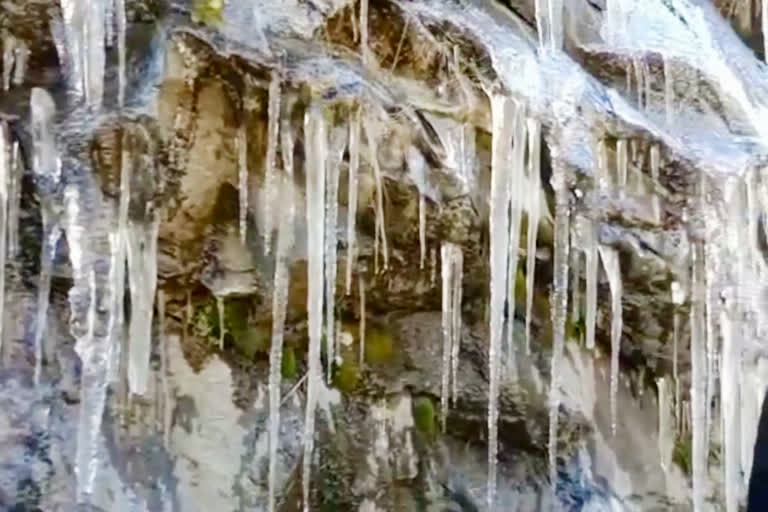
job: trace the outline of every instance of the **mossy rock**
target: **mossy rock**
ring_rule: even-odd
[[[341,391],[348,394],[354,392],[360,379],[360,369],[356,362],[346,358],[339,367],[335,371],[333,379],[334,386]]]
[[[220,24],[223,20],[222,14],[223,12],[225,0],[195,0],[192,11],[192,17],[193,21],[207,25],[215,25]]]
[[[289,346],[284,348],[281,363],[281,374],[284,379],[295,379],[297,374],[297,361],[294,348]]]
[[[434,439],[437,433],[437,418],[435,405],[430,397],[419,397],[414,400],[413,407],[413,412],[414,422],[417,430],[430,440]]]
[[[374,327],[366,330],[365,351],[365,359],[366,363],[374,365],[379,364],[385,364],[393,362],[395,357],[395,341],[392,333],[382,328]]]
[[[688,435],[683,437],[678,437],[675,443],[673,453],[673,462],[677,464],[686,475],[692,475],[692,462],[691,439]]]
[[[268,353],[271,345],[271,331],[268,327],[262,326],[256,326],[247,328],[238,332],[230,331],[231,338],[235,349],[249,359],[253,359],[257,354],[264,353]]]

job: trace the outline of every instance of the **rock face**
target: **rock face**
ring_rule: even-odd
[[[0,226],[2,321],[0,332],[0,507],[4,510],[246,511],[717,510],[735,511],[744,498],[758,413],[766,385],[766,259],[766,85],[761,16],[751,1],[621,0],[197,0],[5,1],[0,4]],[[446,242],[461,251],[460,306],[451,307],[448,268],[440,255]]]

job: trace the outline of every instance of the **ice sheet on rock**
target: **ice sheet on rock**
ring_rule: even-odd
[[[9,188],[10,176],[13,171],[12,167],[11,158],[12,145],[10,141],[10,135],[7,127],[5,123],[0,121],[0,350],[1,352],[3,341],[4,311],[5,299],[5,278],[6,256],[7,239],[8,235]]]

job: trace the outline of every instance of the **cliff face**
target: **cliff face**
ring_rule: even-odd
[[[760,402],[765,388],[765,224],[766,70],[762,62],[761,12],[749,2],[492,0],[239,0],[58,2],[46,0],[7,0],[0,5],[3,83],[0,98],[0,228],[2,321],[0,505],[9,510],[146,510],[153,511],[262,510],[459,511],[504,510],[731,510],[743,500]]]

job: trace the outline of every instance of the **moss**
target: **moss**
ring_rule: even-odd
[[[673,462],[677,464],[686,475],[691,475],[692,471],[691,437],[687,436],[677,438],[674,446],[673,455]]]
[[[227,331],[231,336],[233,345],[235,349],[252,360],[258,353],[267,353],[271,345],[271,333],[270,329],[264,326],[253,326],[255,327],[246,328],[238,332],[234,331]]]
[[[437,431],[437,423],[435,406],[432,400],[428,397],[419,397],[414,401],[413,410],[414,422],[417,429],[425,436],[430,439],[434,439]]]
[[[195,0],[193,5],[192,16],[193,21],[209,25],[217,25],[223,21],[222,14],[224,6],[224,0]]]
[[[341,391],[348,394],[354,392],[360,379],[360,371],[358,365],[353,361],[349,359],[345,359],[335,372],[333,379],[334,386]]]
[[[284,379],[295,379],[297,374],[297,362],[295,352],[293,347],[284,347],[283,354],[281,362],[281,374]]]
[[[365,350],[365,358],[367,363],[372,364],[383,364],[392,362],[394,358],[394,338],[390,332],[380,328],[371,328],[366,331]]]
[[[249,357],[253,357],[258,352],[268,350],[270,343],[270,328],[266,326],[250,326],[250,312],[251,302],[250,298],[233,298],[224,300],[224,327],[227,340],[231,341],[235,348]],[[209,299],[196,305],[192,319],[192,328],[197,335],[208,340],[212,343],[218,343],[221,325],[219,318],[217,300],[211,297]]]
[[[574,321],[569,317],[566,322],[566,338],[568,339],[580,341],[584,338],[586,330],[586,325],[584,317],[580,316],[578,320]]]

